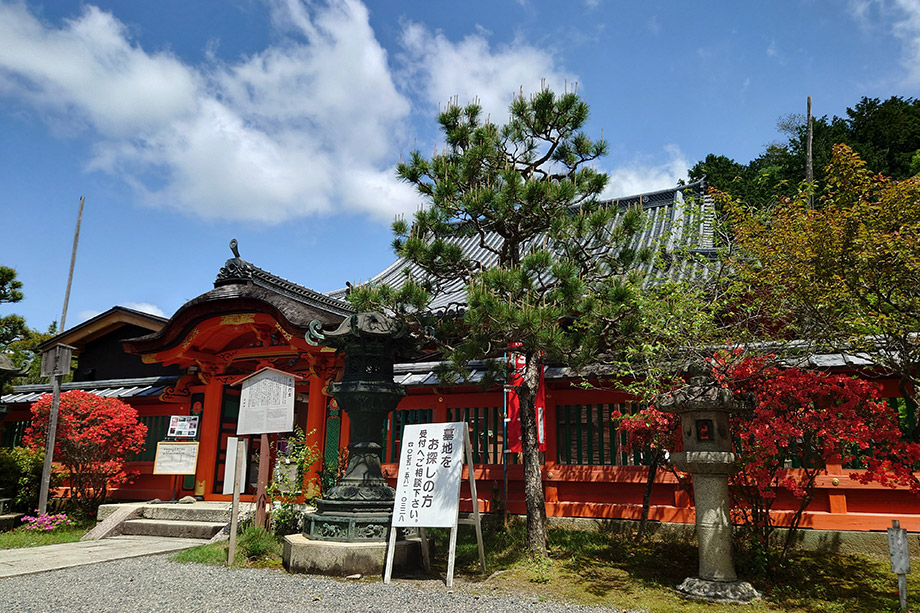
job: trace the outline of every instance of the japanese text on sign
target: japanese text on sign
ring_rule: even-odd
[[[462,469],[463,431],[467,426],[464,422],[406,425],[403,434],[392,526],[401,527],[451,527],[456,525],[459,504],[459,492]]]
[[[237,435],[288,432],[293,431],[294,412],[295,380],[294,376],[267,367],[243,381],[240,402],[240,413],[237,431]]]

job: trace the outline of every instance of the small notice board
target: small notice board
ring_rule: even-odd
[[[385,570],[384,583],[390,583],[397,528],[418,528],[422,541],[422,554],[426,569],[430,569],[426,527],[451,527],[449,551],[447,586],[452,586],[458,523],[470,524],[475,527],[482,569],[486,570],[477,496],[468,427],[464,421],[449,423],[415,424],[405,426],[402,438],[399,469]],[[464,453],[467,461],[473,512],[473,518],[461,520],[459,516],[459,497]]]
[[[195,474],[198,454],[198,442],[161,441],[157,443],[157,448],[153,470],[153,474],[163,474],[184,475]]]
[[[239,417],[237,435],[277,433],[293,431],[294,425],[295,376],[272,368],[265,368],[242,380]]]

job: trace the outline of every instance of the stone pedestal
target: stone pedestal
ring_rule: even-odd
[[[358,574],[369,576],[382,576],[385,565],[387,542],[378,542],[351,543],[328,541],[321,541],[307,538],[303,533],[285,536],[283,546],[283,566],[290,572],[336,576],[342,577]],[[394,553],[394,568],[398,572],[414,571],[422,566],[420,541],[415,538],[396,541]]]

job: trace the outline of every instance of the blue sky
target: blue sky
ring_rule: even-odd
[[[610,0],[453,2],[433,1],[208,0],[0,2],[0,264],[16,267],[27,297],[20,304],[0,306],[0,315],[18,312],[36,329],[60,319],[79,198],[87,199],[67,321],[68,327],[118,304],[171,316],[183,303],[208,290],[229,253],[228,240],[238,238],[242,257],[274,273],[324,292],[368,278],[392,262],[390,223],[395,214],[415,211],[419,198],[395,178],[394,165],[416,147],[427,154],[440,145],[435,119],[438,107],[456,95],[462,104],[477,96],[495,122],[504,120],[512,94],[537,90],[542,80],[558,91],[575,83],[593,110],[587,133],[608,139],[611,153],[598,166],[610,174],[609,197],[672,187],[694,163],[713,151],[746,163],[782,135],[775,130],[778,118],[803,111],[811,94],[816,115],[842,115],[862,97],[920,96],[920,0],[631,2]]]

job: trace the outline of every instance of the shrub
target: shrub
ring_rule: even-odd
[[[272,533],[260,526],[254,526],[250,525],[243,530],[239,542],[240,550],[247,559],[252,560],[256,560],[267,556],[273,553],[278,547],[278,541]]]
[[[44,458],[44,453],[40,451],[33,451],[25,447],[15,447],[8,449],[0,449],[0,488],[3,496],[12,499],[12,509],[21,512],[27,512],[37,508]],[[60,478],[53,478],[50,486],[55,487],[59,482]]]
[[[72,501],[86,516],[94,516],[98,507],[105,499],[108,487],[125,482],[129,476],[124,470],[126,456],[142,451],[147,427],[139,422],[134,408],[115,398],[104,398],[79,390],[72,390],[61,395],[54,456],[68,470]],[[44,448],[52,399],[50,395],[44,395],[32,405],[33,424],[25,431],[24,444],[36,450]]]

